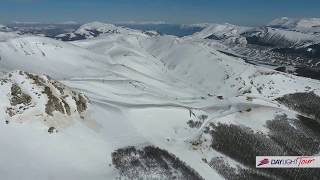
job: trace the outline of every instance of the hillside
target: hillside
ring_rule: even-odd
[[[0,142],[2,148],[0,170],[6,179],[166,179],[231,179],[238,176],[240,180],[253,179],[319,179],[319,174],[316,169],[282,169],[269,171],[255,168],[254,160],[256,155],[315,155],[319,153],[320,136],[317,130],[319,124],[318,113],[320,85],[317,80],[300,77],[255,65],[240,57],[225,52],[231,49],[230,43],[244,42],[243,34],[252,28],[243,28],[231,25],[215,25],[206,30],[191,37],[180,38],[166,35],[152,35],[139,31],[104,24],[92,23],[92,25],[76,32],[87,37],[79,40],[65,42],[44,37],[25,35],[9,36],[0,43],[0,68],[1,72],[0,91],[0,118],[4,122],[0,124],[1,134]],[[103,33],[96,36],[90,33],[89,27],[93,27]],[[211,29],[216,37],[211,36]]]

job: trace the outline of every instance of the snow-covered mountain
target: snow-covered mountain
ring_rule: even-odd
[[[320,41],[320,37],[318,34],[305,31],[300,31],[292,29],[278,27],[274,25],[258,27],[245,27],[228,24],[208,24],[205,29],[190,36],[184,37],[184,39],[193,41],[196,40],[209,47],[220,50],[230,55],[243,58],[255,64],[262,64],[272,66],[276,69],[280,66],[279,70],[287,69],[283,66],[292,66],[291,70],[296,69],[293,71],[284,70],[287,72],[292,72],[298,75],[315,78],[319,79],[320,72],[318,67],[320,63],[320,51],[319,47]],[[275,25],[277,21],[280,25],[280,20],[273,22]]]
[[[265,27],[261,28],[256,28],[243,34],[253,44],[256,43],[278,47],[297,47],[302,46],[308,44],[313,44],[318,43],[320,42],[320,38],[317,36],[307,34],[298,32],[282,30],[283,29],[277,29],[268,27]]]
[[[250,45],[244,34],[253,30],[227,24],[223,25],[213,25],[193,36],[181,38],[165,35],[149,35],[143,32],[109,25],[95,23],[76,31],[86,37],[82,40],[67,42],[43,37],[26,35],[8,36],[0,42],[0,97],[0,133],[0,142],[2,149],[0,167],[4,179],[169,179],[187,179],[191,180],[204,179],[262,179],[320,179],[316,169],[279,169],[275,170],[255,169],[255,155],[315,155],[320,153],[320,142],[318,114],[320,86],[317,80],[295,76],[248,63],[234,52],[238,48],[245,48]],[[95,36],[89,32],[98,29],[102,34]]]
[[[248,44],[255,44],[267,46],[282,47],[295,47],[308,44],[314,44],[320,42],[320,37],[310,34],[305,33],[286,30],[268,27],[245,27],[229,24],[211,24],[213,25],[208,25],[205,29],[191,36],[194,38],[206,39],[219,40],[223,40],[223,42],[228,44],[244,46]]]
[[[236,44],[242,46],[246,46],[247,42],[246,38],[240,35],[251,29],[250,27],[243,27],[230,24],[225,23],[227,24],[208,24],[203,30],[192,35],[192,38],[209,39],[215,40],[219,40],[223,41],[223,43],[228,45],[232,45]]]
[[[99,22],[92,22],[83,25],[73,32],[59,35],[56,36],[57,39],[60,39],[64,41],[82,40],[84,39],[93,38],[101,35],[112,34],[139,34],[154,35],[158,35],[158,33],[151,31],[144,32],[123,27],[116,26],[112,24],[108,24]]]
[[[293,18],[284,17],[276,19],[275,19],[268,24],[268,26],[279,28],[294,30],[309,33],[320,33],[320,18],[305,18],[299,19]]]

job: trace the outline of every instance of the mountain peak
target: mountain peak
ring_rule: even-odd
[[[112,24],[105,23],[97,21],[92,21],[94,22],[90,22],[82,25],[79,29],[88,28],[92,29],[105,28],[116,28],[116,26]]]

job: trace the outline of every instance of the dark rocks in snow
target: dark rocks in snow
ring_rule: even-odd
[[[222,96],[217,96],[218,99],[223,100],[225,98]]]
[[[249,108],[244,111],[248,112],[251,112],[252,110],[252,108]]]
[[[11,97],[10,102],[12,106],[17,106],[15,105],[22,104],[27,105],[31,103],[32,98],[28,95],[22,92],[22,90],[19,85],[15,84],[13,84],[11,88]]]
[[[48,78],[48,82],[40,76],[31,74],[30,73],[26,73],[29,78],[33,80],[35,84],[41,87],[44,89],[42,93],[46,95],[48,99],[45,110],[48,115],[53,116],[53,112],[56,111],[70,116],[71,114],[71,109],[69,105],[66,100],[67,96],[69,95],[65,95],[65,89],[66,87],[62,84],[58,82],[53,80],[49,77],[46,78]],[[77,112],[82,113],[86,111],[89,103],[88,99],[83,95],[72,91],[71,95],[77,107]],[[55,88],[60,94],[61,95],[56,95],[52,92]],[[53,85],[50,88],[49,85]]]
[[[57,132],[56,128],[55,127],[51,127],[48,129],[48,133],[52,134],[53,133]]]
[[[204,39],[218,40],[221,40],[225,37],[219,37],[214,34],[208,36]]]
[[[84,35],[78,34],[74,35],[71,33],[66,33],[68,34],[64,34],[63,36],[56,37],[54,38],[62,41],[73,41],[82,40],[86,39],[86,36]]]
[[[83,96],[85,95],[80,94],[76,95],[75,93],[73,97],[73,98],[75,101],[77,106],[77,110],[79,113],[84,112],[87,108],[88,101],[87,97]]]
[[[54,111],[57,111],[63,114],[71,115],[70,108],[70,106],[64,100],[53,95],[52,91],[51,90],[48,86],[46,86],[43,92],[43,93],[47,95],[48,99],[48,101],[45,109],[46,113],[52,116]]]

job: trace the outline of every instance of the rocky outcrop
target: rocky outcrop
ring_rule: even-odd
[[[7,102],[1,104],[6,111],[8,121],[17,119],[21,121],[37,119],[38,118],[43,121],[48,125],[56,125],[60,123],[55,123],[55,121],[62,121],[61,124],[69,124],[63,121],[71,121],[77,117],[84,118],[84,117],[89,105],[89,100],[85,95],[76,92],[59,82],[50,78],[50,77],[43,75],[42,76],[17,70],[16,72],[6,73],[0,77],[0,89],[1,91],[0,98],[2,102]]]

